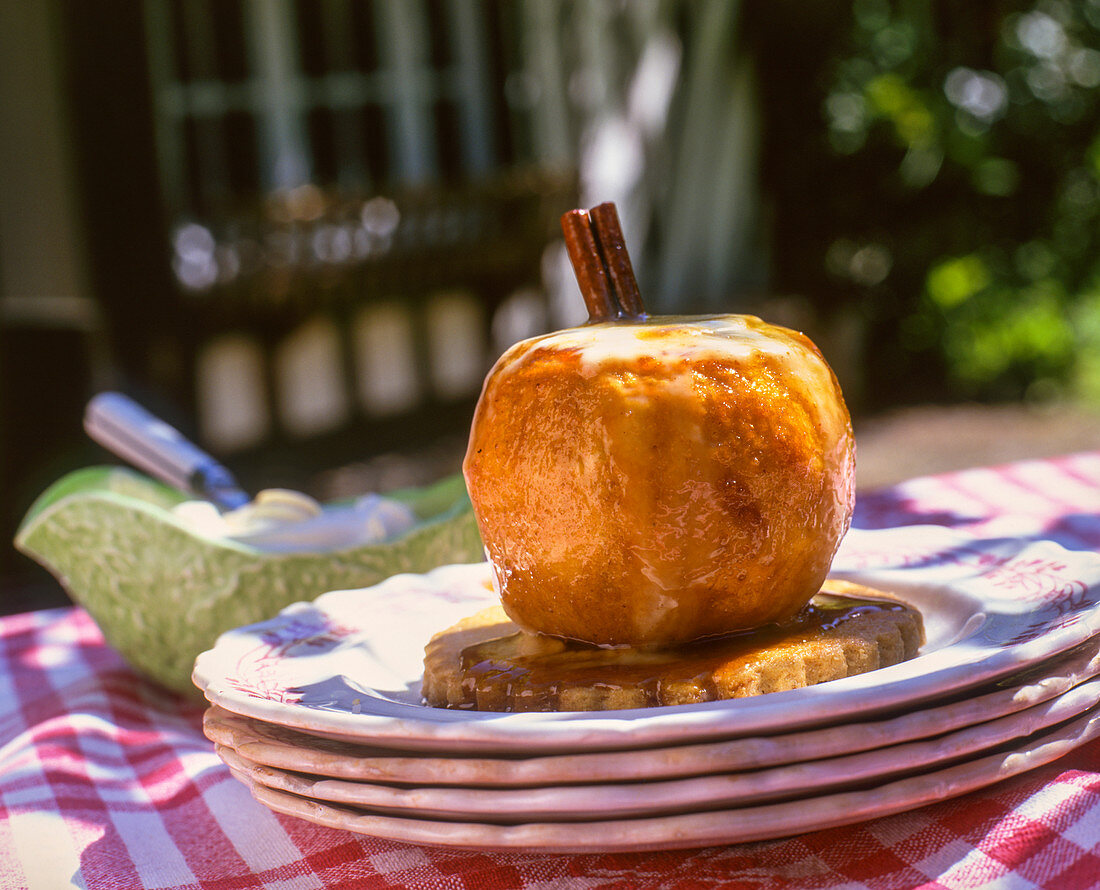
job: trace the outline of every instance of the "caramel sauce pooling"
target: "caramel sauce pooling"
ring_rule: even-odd
[[[470,645],[460,650],[462,702],[452,702],[448,706],[491,711],[555,711],[650,707],[734,698],[806,686],[896,663],[914,654],[922,638],[919,619],[907,625],[899,614],[915,611],[901,602],[820,592],[795,618],[781,624],[676,646],[608,649],[521,631]]]

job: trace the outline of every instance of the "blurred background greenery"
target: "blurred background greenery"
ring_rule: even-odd
[[[1100,254],[1096,245],[1100,229],[1100,2],[950,3],[857,0],[817,52],[820,90],[803,109],[821,123],[800,132],[790,123],[764,154],[773,162],[771,178],[787,207],[802,199],[813,207],[808,233],[792,231],[780,254],[786,264],[798,256],[799,275],[776,275],[794,290],[816,294],[828,289],[835,304],[853,304],[868,323],[868,379],[867,407],[882,408],[894,401],[1079,397],[1094,402],[1100,395]]]
[[[905,405],[1100,403],[1100,0],[852,0],[846,2],[683,0],[121,0],[104,4],[46,0],[0,8],[0,534],[7,539],[34,496],[65,470],[106,458],[80,432],[83,404],[97,389],[122,388],[224,458],[249,487],[286,485],[326,496],[420,482],[456,468],[479,383],[492,360],[514,339],[583,319],[583,306],[562,251],[556,218],[566,208],[616,201],[646,301],[653,312],[748,311],[807,331],[835,366],[859,425]],[[0,578],[39,583],[29,562],[0,547]]]

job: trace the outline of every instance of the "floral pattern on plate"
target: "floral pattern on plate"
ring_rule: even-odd
[[[206,710],[203,730],[214,743],[232,748],[251,761],[277,768],[350,781],[394,783],[412,786],[458,786],[529,788],[546,785],[652,781],[722,772],[753,770],[850,755],[936,737],[1007,717],[1058,700],[1057,711],[1075,697],[1069,693],[1100,675],[1100,654],[1095,640],[995,685],[990,691],[866,721],[856,718],[849,722],[792,732],[622,751],[588,751],[526,756],[470,756],[401,751],[316,736],[228,712],[214,705]]]
[[[893,593],[922,610],[928,639],[918,657],[902,664],[808,688],[745,699],[637,711],[496,714],[428,708],[420,698],[421,658],[431,635],[495,601],[486,564],[446,566],[423,575],[399,575],[364,590],[338,591],[289,607],[273,619],[226,633],[196,662],[195,681],[210,701],[237,713],[316,734],[411,750],[544,751],[639,747],[795,729],[840,720],[854,714],[886,713],[990,683],[1066,650],[1100,632],[1100,554],[1066,550],[1051,542],[1009,537],[984,539],[936,526],[849,532],[834,563],[834,574]]]

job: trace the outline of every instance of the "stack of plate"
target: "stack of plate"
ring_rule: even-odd
[[[773,838],[891,814],[979,788],[1050,762],[1100,732],[1100,555],[1067,551],[1052,543],[1011,537],[984,540],[932,526],[848,533],[833,574],[893,592],[922,611],[928,640],[917,657],[903,664],[804,689],[730,701],[630,711],[501,714],[435,709],[422,704],[419,691],[423,647],[432,634],[495,601],[486,565],[447,566],[425,575],[401,575],[366,590],[339,591],[290,607],[269,621],[227,633],[196,662],[195,680],[211,703],[205,729],[227,766],[271,809],[330,826],[403,841],[493,850],[608,851],[685,847]]]

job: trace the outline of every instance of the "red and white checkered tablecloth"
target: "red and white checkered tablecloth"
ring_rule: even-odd
[[[683,851],[608,855],[496,855],[405,845],[323,828],[273,813],[255,802],[222,764],[201,732],[202,704],[172,698],[137,677],[104,643],[96,627],[81,609],[65,609],[0,618],[0,888],[203,888],[207,890],[330,888],[691,888],[702,887],[899,888],[922,887],[1072,888],[1100,887],[1100,743],[1093,742],[1042,768],[982,791],[897,816],[777,841]],[[931,522],[996,534],[1010,524],[1077,549],[1100,549],[1100,452],[919,479],[859,498],[856,525],[871,528]]]

